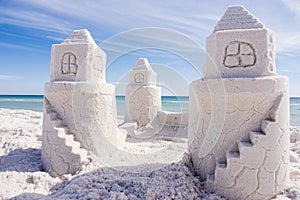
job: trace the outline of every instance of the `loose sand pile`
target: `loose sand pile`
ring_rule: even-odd
[[[54,178],[42,171],[40,155],[42,122],[42,113],[32,111],[0,109],[0,199],[109,199],[223,199],[215,194],[209,194],[203,189],[203,184],[194,173],[188,154],[185,154],[181,160],[170,165],[153,171],[148,171],[136,173],[121,171],[114,169],[103,167],[96,158],[91,157],[90,162],[86,164],[80,172],[74,176],[68,175],[58,178]],[[277,196],[276,199],[300,199],[300,127],[291,127],[291,180],[292,178],[291,188],[283,194]]]

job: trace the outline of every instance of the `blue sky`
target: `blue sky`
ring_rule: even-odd
[[[196,68],[182,56],[173,51],[175,46],[183,50],[186,46],[191,41],[205,49],[205,39],[213,30],[217,22],[222,17],[228,5],[243,5],[267,27],[276,33],[276,45],[277,53],[276,57],[277,73],[290,77],[290,88],[291,96],[300,96],[300,0],[262,0],[258,1],[250,0],[239,1],[241,0],[227,1],[222,0],[206,1],[202,0],[188,1],[174,1],[170,0],[162,1],[151,0],[147,1],[130,0],[124,1],[113,1],[44,0],[28,1],[0,0],[0,94],[43,94],[43,84],[49,80],[51,45],[62,42],[73,30],[86,28],[90,31],[95,40],[108,54],[107,81],[117,85],[117,91],[121,94],[127,79],[126,73],[132,68],[139,57],[147,57],[154,68],[158,73],[158,82],[163,88],[163,94],[170,95],[187,95],[189,82],[200,78],[201,74],[197,68],[205,63],[204,50],[198,49],[193,57],[197,60]],[[155,30],[146,40],[146,44],[139,42],[142,37],[134,36],[137,32],[145,30],[150,27],[154,30],[162,29],[162,33],[157,36]],[[132,50],[126,54],[117,54],[118,50],[123,48]],[[169,38],[163,35],[169,31],[176,33],[174,37]],[[153,48],[157,45],[163,45],[158,48]],[[142,49],[136,47],[151,47]],[[164,49],[165,43],[168,48]],[[184,37],[188,38],[185,42]]]

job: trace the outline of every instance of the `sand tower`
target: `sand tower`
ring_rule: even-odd
[[[242,6],[232,6],[227,9],[224,15],[216,26],[213,33],[208,37],[206,42],[207,56],[206,63],[203,69],[203,78],[192,83],[190,87],[189,140],[189,150],[192,155],[193,164],[199,175],[206,180],[206,188],[230,199],[268,199],[287,188],[289,181],[289,111],[288,78],[276,74],[275,62],[274,33],[265,27],[258,19],[253,16]]]
[[[157,115],[158,110],[160,110],[161,106],[161,91],[159,87],[156,87],[156,73],[152,69],[147,59],[145,58],[140,58],[137,62],[134,68],[130,71],[129,78],[129,83],[126,89],[125,110],[125,122],[137,122],[137,128],[142,127],[153,121],[153,120]]]
[[[112,135],[116,133],[117,126],[116,117],[116,110],[114,90],[114,86],[106,83],[105,78],[106,55],[96,44],[90,34],[87,30],[75,30],[63,43],[52,45],[51,62],[51,71],[50,82],[45,84],[43,135],[42,146],[42,160],[44,169],[54,176],[70,173],[75,173],[86,159],[89,150],[100,157],[101,153],[97,151],[97,142],[104,135]]]

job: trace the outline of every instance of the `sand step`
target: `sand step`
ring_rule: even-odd
[[[64,129],[64,130],[68,136],[69,134],[69,128],[67,126],[61,125],[63,126],[58,126],[55,128]]]
[[[74,136],[70,134],[67,134],[65,130],[66,129],[60,128],[56,128],[54,129],[58,130],[58,136],[62,138],[66,138],[68,140],[73,141],[74,140]]]
[[[205,185],[206,190],[209,192],[215,192],[215,175],[213,174],[207,174]]]
[[[247,155],[251,155],[252,151],[253,151],[252,149],[254,145],[249,141],[240,141],[238,144],[239,151],[240,153],[240,157],[242,157],[242,158],[246,156],[247,158]]]
[[[215,190],[220,186],[227,188],[232,188],[236,182],[236,178],[241,174],[238,174],[242,171],[244,166],[246,166],[252,169],[256,168],[262,164],[264,159],[263,154],[258,154],[261,152],[262,146],[268,147],[267,139],[271,137],[276,138],[276,134],[278,129],[278,125],[271,119],[266,119],[261,121],[261,131],[251,131],[249,134],[249,139],[245,140],[238,141],[238,148],[233,151],[228,151],[226,155],[226,160],[221,162],[217,162],[215,170],[213,174],[207,174],[206,181],[206,188],[211,191]],[[252,156],[251,160],[247,159]],[[275,133],[273,134],[265,134],[268,133]]]
[[[256,145],[260,142],[258,141],[264,140],[266,139],[266,135],[262,132],[258,131],[251,131],[249,135],[251,143],[254,145]]]
[[[207,174],[206,180],[209,181],[210,181],[214,182],[215,180],[215,174]]]
[[[80,143],[74,140],[74,136],[70,134],[66,134],[65,130],[60,128],[55,128],[58,132],[57,136],[62,140],[64,141],[65,145],[70,147],[75,150],[79,150],[80,148]]]
[[[226,169],[227,167],[227,171],[228,171],[232,170],[228,168],[237,168],[237,166],[239,166],[241,162],[240,157],[240,152],[236,151],[232,152],[228,152],[227,155],[227,159],[226,161],[227,165]]]
[[[232,168],[231,170],[228,164],[226,168],[223,168],[217,167],[215,171],[214,180],[215,184],[220,184],[221,182],[224,186],[228,187],[232,187],[234,184],[235,180],[235,176],[232,176]]]
[[[215,173],[226,173],[226,171],[228,167],[229,166],[233,166],[238,160],[239,158],[240,160],[240,152],[236,151],[231,151],[233,152],[228,152],[226,156],[226,162],[218,162],[216,168]]]
[[[53,112],[54,111],[50,111],[46,113],[49,115],[49,116],[52,122],[53,119],[54,120],[58,119],[57,113]]]
[[[217,163],[216,170],[215,168],[215,173],[213,179],[214,177],[214,181],[217,177],[219,179],[224,176],[222,175],[225,174],[226,174],[227,168],[227,163]]]
[[[232,151],[227,154],[227,159],[234,158],[240,158],[240,152],[238,151]]]
[[[62,120],[57,119],[55,120],[51,120],[51,122],[53,126],[54,127],[58,127],[63,125]]]
[[[81,146],[80,142],[76,141],[74,137],[70,132],[68,127],[64,125],[63,120],[59,118],[56,112],[52,110],[50,110],[51,106],[45,97],[45,100],[46,107],[48,107],[46,119],[50,126],[47,126],[48,132],[47,131],[48,142],[51,147],[52,144],[52,147],[47,155],[47,160],[54,160],[58,162],[52,164],[51,162],[47,163],[49,170],[47,170],[51,175],[55,176],[59,176],[65,174],[75,174],[88,159],[88,151],[79,147]]]
[[[76,141],[72,140],[74,141],[69,141],[71,140],[67,141],[66,140],[66,145],[72,147],[73,150],[78,150],[79,152],[80,148],[80,143]]]
[[[88,153],[85,149],[80,148],[80,143],[77,141],[75,141],[73,135],[67,134],[66,133],[63,128],[55,128],[57,131],[57,136],[65,146],[65,147],[69,149],[71,154],[80,156],[80,159],[83,161],[85,161]]]
[[[253,143],[252,145],[251,141],[240,141],[240,143],[238,144],[240,151],[241,149],[242,148],[246,148],[253,147]]]
[[[83,160],[83,161],[87,160],[88,151],[82,148],[81,147],[78,151],[78,152]]]
[[[237,174],[235,172],[239,171],[241,170],[243,166],[241,158],[241,154],[246,151],[243,149],[240,152],[240,148],[247,148],[246,150],[249,150],[253,146],[250,142],[244,141],[240,143],[240,145],[239,150],[229,151],[226,155],[226,161],[217,163],[217,164],[214,175],[214,188],[218,187],[220,184],[227,188],[233,187],[234,186]],[[207,185],[212,188],[212,186],[213,182],[209,179]]]
[[[227,163],[225,162],[219,163],[218,161],[217,166],[217,168],[226,169],[227,167]]]
[[[269,133],[268,129],[271,129],[275,126],[277,126],[277,123],[273,121],[269,120],[263,120],[261,125],[261,129],[264,135],[265,133],[265,136],[268,131]]]
[[[57,131],[57,136],[62,143],[75,154],[77,154],[82,157],[82,156],[85,157],[87,156],[87,151],[84,149],[80,148],[81,145],[80,142],[79,142],[75,140],[73,135],[72,134],[68,134],[69,130],[68,127],[64,126],[62,120],[58,119],[56,112],[50,111],[46,114],[48,114],[54,129]]]

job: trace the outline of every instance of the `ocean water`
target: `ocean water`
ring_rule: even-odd
[[[0,95],[0,108],[17,109],[22,109],[43,112],[43,95]],[[162,109],[167,111],[178,112],[188,112],[189,106],[189,97],[182,97],[166,96],[162,96]],[[300,97],[290,97],[290,109],[291,125],[300,126]],[[116,96],[117,111],[118,115],[124,115],[124,108],[125,96]]]
[[[189,106],[189,97],[185,96],[176,97],[174,96],[162,96],[162,109],[167,111],[174,112],[188,112]],[[124,110],[125,96],[118,96],[116,97],[117,111],[118,115],[124,116]]]
[[[300,97],[291,97],[290,100],[290,113],[291,125],[298,126],[300,126]]]
[[[22,109],[36,111],[43,112],[43,95],[0,95],[0,108],[17,109]]]

